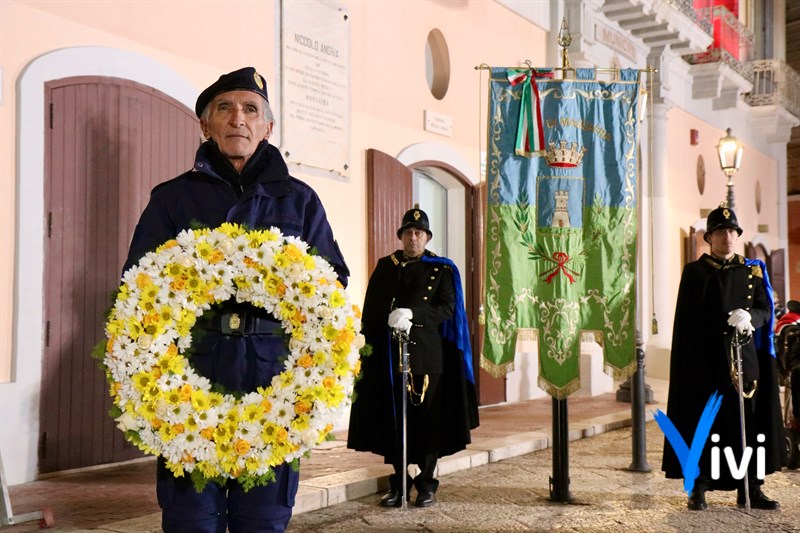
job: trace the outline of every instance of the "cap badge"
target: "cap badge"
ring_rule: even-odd
[[[419,211],[415,211],[413,215],[413,216],[415,220],[419,220],[421,215]]]
[[[728,209],[724,209],[722,215],[727,219],[731,218],[730,217],[730,212]]]
[[[256,70],[254,73],[254,80],[256,84],[260,90],[263,90],[264,86],[262,79],[262,77]]]

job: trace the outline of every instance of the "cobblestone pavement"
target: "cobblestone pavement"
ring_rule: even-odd
[[[397,532],[413,531],[450,532],[493,531],[642,532],[800,532],[800,470],[788,470],[769,476],[764,486],[764,493],[782,503],[781,511],[746,511],[736,508],[736,492],[711,492],[707,493],[708,511],[687,511],[686,498],[680,480],[666,480],[660,470],[663,436],[654,421],[647,423],[647,461],[652,469],[651,473],[635,473],[630,471],[632,443],[630,427],[569,443],[570,489],[574,502],[570,504],[549,502],[549,479],[552,474],[552,449],[547,449],[442,476],[435,506],[429,508],[385,509],[378,506],[379,494],[296,515],[290,523],[288,532],[343,532],[366,531]]]

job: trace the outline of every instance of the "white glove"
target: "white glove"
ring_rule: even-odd
[[[752,334],[754,332],[754,328],[751,323],[751,316],[749,312],[743,309],[735,309],[729,313],[729,317],[727,321],[728,325],[736,329],[740,335]]]
[[[399,308],[392,311],[389,315],[388,320],[388,324],[391,328],[403,331],[409,333],[412,325],[411,320],[413,314],[411,310],[407,308]]]

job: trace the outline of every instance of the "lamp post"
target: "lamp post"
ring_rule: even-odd
[[[727,185],[727,204],[730,209],[734,209],[734,190],[733,175],[739,170],[743,152],[743,147],[737,138],[732,135],[731,128],[727,128],[725,136],[720,139],[717,148],[721,168],[728,180]]]

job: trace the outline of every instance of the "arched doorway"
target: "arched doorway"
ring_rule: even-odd
[[[485,197],[485,184],[476,184],[456,167],[437,159],[421,158],[419,153],[411,155],[407,152],[402,153],[403,159],[399,160],[376,150],[369,150],[367,156],[367,173],[370,271],[379,258],[397,249],[397,241],[394,233],[404,212],[417,202],[433,222],[434,238],[428,248],[452,259],[461,271],[462,280],[472,335],[473,358],[480,404],[487,405],[505,401],[505,378],[496,378],[479,368],[482,331],[478,321],[483,290],[481,273],[484,229]]]
[[[93,346],[103,339],[104,319],[119,278],[132,232],[154,186],[191,168],[193,157],[201,138],[198,122],[191,109],[151,87],[118,78],[87,76],[55,80],[45,83],[45,103],[50,117],[45,134],[45,254],[44,297],[45,342],[42,366],[42,390],[40,406],[39,473],[45,473],[125,460],[141,456],[140,452],[125,441],[108,415],[111,404],[104,375],[90,356]]]

